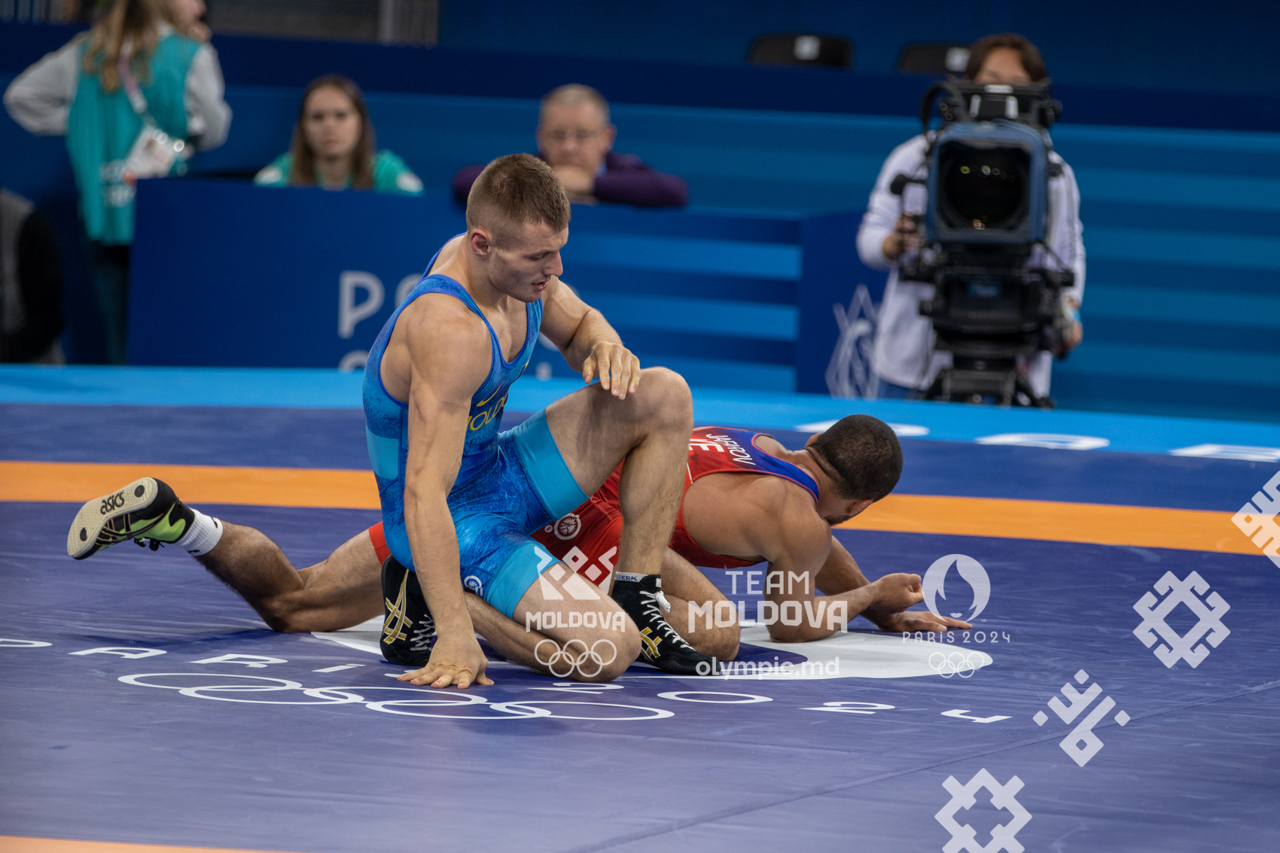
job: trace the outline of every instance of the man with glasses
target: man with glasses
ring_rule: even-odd
[[[687,205],[688,193],[685,181],[677,176],[656,171],[637,157],[612,152],[617,129],[609,122],[609,104],[598,91],[585,85],[571,84],[556,88],[542,99],[536,136],[540,157],[552,166],[573,202],[586,203],[604,202],[649,207],[672,207]],[[460,203],[465,203],[472,184],[483,168],[481,164],[460,169],[454,179],[454,194]]]

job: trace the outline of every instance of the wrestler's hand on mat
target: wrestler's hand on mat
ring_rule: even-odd
[[[881,631],[896,633],[926,632],[943,633],[949,630],[965,630],[973,628],[970,623],[947,617],[940,617],[928,611],[904,611],[882,615],[877,614],[872,620]]]
[[[920,576],[915,574],[893,573],[884,576],[873,582],[876,589],[875,603],[870,610],[886,613],[902,611],[924,600]]]
[[[591,352],[583,362],[583,374],[584,382],[589,383],[598,375],[602,388],[609,391],[619,399],[625,399],[628,393],[634,392],[639,385],[641,376],[639,359],[619,342],[601,341],[596,343]]]
[[[452,685],[464,690],[474,683],[484,686],[493,685],[493,681],[485,676],[487,660],[474,635],[461,634],[453,638],[437,637],[427,666],[413,672],[404,673],[396,678],[400,681],[408,681],[416,686],[429,685],[433,688],[442,688]]]

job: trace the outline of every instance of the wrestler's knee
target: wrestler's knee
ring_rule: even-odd
[[[641,381],[636,393],[639,402],[646,416],[665,425],[686,429],[692,424],[692,399],[688,384],[681,375],[667,368],[653,367],[642,370]]]
[[[316,631],[338,630],[349,625],[343,624],[334,625],[333,615],[326,610],[309,606],[301,595],[292,592],[259,600],[254,607],[270,629],[282,633],[306,633]]]
[[[605,635],[584,641],[572,641],[566,645],[566,651],[579,649],[578,642],[583,642],[578,663],[568,677],[575,681],[587,683],[610,682],[625,672],[640,654],[640,638],[633,624],[628,624],[627,630],[609,632]]]
[[[690,642],[692,646],[699,652],[716,658],[721,661],[730,661],[735,660],[739,649],[739,629],[736,624],[730,627],[718,627],[706,632],[698,632]]]
[[[613,633],[610,639],[617,647],[617,657],[606,666],[596,681],[612,681],[625,672],[641,653],[641,641],[638,633],[633,624],[628,624],[627,630]]]
[[[256,608],[259,614],[270,629],[276,632],[285,633],[303,633],[313,630],[307,622],[306,614],[286,601],[278,599],[270,599],[260,602]]]
[[[672,620],[672,624],[686,641],[697,651],[724,661],[735,659],[738,651],[740,629],[736,610],[730,602],[716,591],[716,597],[699,607],[695,602],[674,600],[673,604],[684,608],[688,615],[687,620],[682,624],[680,619]]]

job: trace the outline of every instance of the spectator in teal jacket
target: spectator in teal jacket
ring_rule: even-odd
[[[340,75],[325,75],[311,82],[303,96],[289,152],[282,155],[256,175],[255,183],[265,186],[319,186],[329,189],[361,188],[397,194],[421,195],[423,184],[400,158],[389,151],[376,151],[374,131],[362,93],[354,81]]]
[[[144,127],[154,127],[187,150],[215,148],[226,139],[232,112],[223,99],[223,80],[215,51],[208,43],[208,29],[198,20],[204,12],[203,0],[114,0],[89,33],[75,37],[64,48],[49,54],[18,76],[5,93],[4,104],[17,123],[35,134],[65,135],[80,197],[80,211],[89,245],[92,274],[105,327],[108,362],[120,364],[125,360],[129,257],[134,235],[134,200],[137,175],[126,165]],[[185,164],[178,158],[167,169],[169,174],[179,173]]]

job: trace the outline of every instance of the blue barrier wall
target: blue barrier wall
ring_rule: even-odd
[[[462,211],[446,197],[411,198],[307,189],[267,189],[227,182],[172,180],[141,183],[131,285],[129,362],[136,364],[360,368],[376,334],[440,245],[464,228]],[[782,391],[824,391],[822,375],[839,331],[831,307],[872,275],[822,232],[806,233],[806,221],[796,217],[730,215],[575,206],[570,241],[563,253],[566,279],[588,303],[602,310],[645,364],[672,366],[694,384]],[[572,375],[555,349],[539,346],[534,369],[547,376]],[[824,217],[825,226],[846,234],[856,226],[855,214]]]
[[[303,189],[265,190],[232,183],[172,180],[141,185],[134,279],[131,357],[136,364],[325,366],[360,357],[395,304],[395,292],[412,285],[434,248],[462,228],[461,212],[443,197],[416,199]],[[564,278],[609,316],[646,363],[668,364],[701,385],[821,392],[839,329],[834,306],[847,303],[860,283],[877,299],[884,277],[860,266],[851,242],[857,216],[851,213],[794,218],[577,207]],[[1280,246],[1277,237],[1130,228],[1121,205],[1110,224],[1087,228],[1090,272],[1084,308],[1086,343],[1055,370],[1053,393],[1063,407],[1273,420],[1280,418]],[[1172,222],[1189,215],[1209,221],[1223,216],[1210,192],[1166,204]],[[558,376],[566,373],[556,354],[540,354]],[[1273,223],[1277,210],[1256,209],[1256,221]]]

